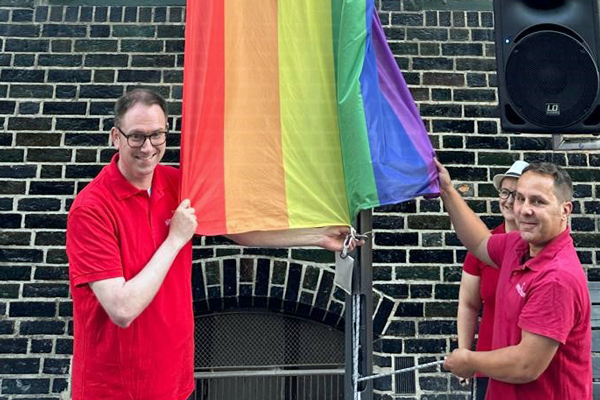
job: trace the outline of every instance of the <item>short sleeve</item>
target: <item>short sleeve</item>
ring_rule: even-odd
[[[497,267],[501,267],[505,252],[507,244],[507,240],[510,234],[496,234],[490,236],[488,240],[487,247],[488,254],[490,258],[494,263]]]
[[[108,218],[99,211],[88,207],[79,207],[71,211],[68,218],[66,248],[69,261],[69,273],[72,284],[76,286],[100,280],[123,276],[122,266],[117,236]]]
[[[518,326],[523,330],[553,339],[565,345],[568,336],[574,325],[575,317],[575,288],[569,286],[567,282],[556,277],[555,279],[547,280],[529,289],[525,288],[528,296],[526,303],[521,312],[518,322]]]
[[[482,268],[484,264],[472,254],[473,253],[468,252],[465,258],[463,265],[463,271],[475,276],[481,276],[482,272]]]

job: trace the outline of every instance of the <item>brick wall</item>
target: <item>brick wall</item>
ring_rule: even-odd
[[[139,84],[159,90],[170,102],[172,131],[165,162],[177,164],[178,154],[182,83],[185,7],[58,7],[34,6],[33,0],[0,0],[0,136],[0,399],[66,399],[72,342],[71,304],[68,289],[68,270],[64,247],[66,216],[74,196],[113,155],[108,139],[113,101],[127,89]],[[446,10],[443,2],[415,0],[381,0],[380,15],[393,50],[418,103],[441,162],[445,163],[474,210],[482,214],[491,226],[500,222],[491,176],[506,169],[515,158],[552,160],[566,167],[574,179],[576,196],[573,229],[580,255],[591,280],[600,280],[596,264],[600,205],[596,198],[600,159],[594,152],[552,152],[550,136],[503,134],[498,123],[492,12]],[[425,362],[450,350],[454,344],[458,283],[464,253],[438,200],[418,200],[374,210],[374,292],[375,370],[397,367],[403,356]],[[332,285],[332,258],[329,253],[312,249],[241,249],[220,238],[195,238],[194,304],[198,313],[230,308],[253,306],[294,313],[338,327],[343,326],[343,294]],[[407,399],[466,398],[466,393],[446,374],[434,369],[416,375],[416,392],[402,395]],[[375,381],[378,398],[392,398],[397,376]]]

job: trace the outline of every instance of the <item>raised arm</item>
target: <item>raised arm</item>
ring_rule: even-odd
[[[446,168],[436,159],[435,161],[439,172],[441,198],[453,224],[455,230],[459,238],[465,247],[478,259],[489,265],[495,265],[490,258],[487,251],[487,242],[491,234],[489,230],[481,220],[468,206],[460,194],[454,188],[449,174]]]
[[[92,290],[104,309],[115,324],[124,328],[130,325],[133,320],[141,314],[155,296],[163,282],[176,256],[186,243],[192,238],[197,224],[194,209],[190,207],[190,201],[186,199],[177,207],[170,224],[169,235],[157,250],[154,255],[142,270],[134,277],[127,281],[122,277],[101,280],[89,283]]]

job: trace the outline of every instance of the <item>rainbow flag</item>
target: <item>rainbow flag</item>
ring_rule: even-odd
[[[416,107],[386,42],[373,0],[188,0],[187,5],[181,157],[182,179],[181,198],[190,198],[198,216],[198,234],[213,235],[253,231],[351,224],[360,210],[405,201],[420,195],[434,195],[439,192],[433,150]]]

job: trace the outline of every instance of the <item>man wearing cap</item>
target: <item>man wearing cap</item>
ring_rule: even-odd
[[[459,348],[446,358],[444,367],[459,377],[470,378],[477,371],[490,377],[486,400],[592,400],[591,337],[591,309],[586,277],[575,250],[568,225],[568,219],[572,211],[572,184],[569,176],[561,167],[548,163],[534,163],[525,168],[517,184],[514,211],[519,227],[518,231],[492,236],[484,224],[469,208],[453,186],[447,170],[438,162],[438,170],[440,174],[441,197],[461,241],[476,257],[488,264],[500,267],[500,275],[497,290],[492,350],[482,352]]]
[[[493,266],[488,265],[477,259],[472,253],[468,253],[463,264],[463,269],[461,278],[457,319],[458,347],[471,350],[478,319],[481,310],[481,319],[478,325],[476,351],[491,351],[495,311],[496,289],[498,281],[499,269]],[[493,234],[501,234],[518,230],[513,208],[516,192],[517,182],[524,168],[530,164],[520,160],[514,162],[510,168],[504,173],[495,175],[493,179],[494,187],[498,190],[499,208],[505,220],[490,232]],[[489,378],[477,372],[474,381],[474,392],[476,400],[484,400]]]

